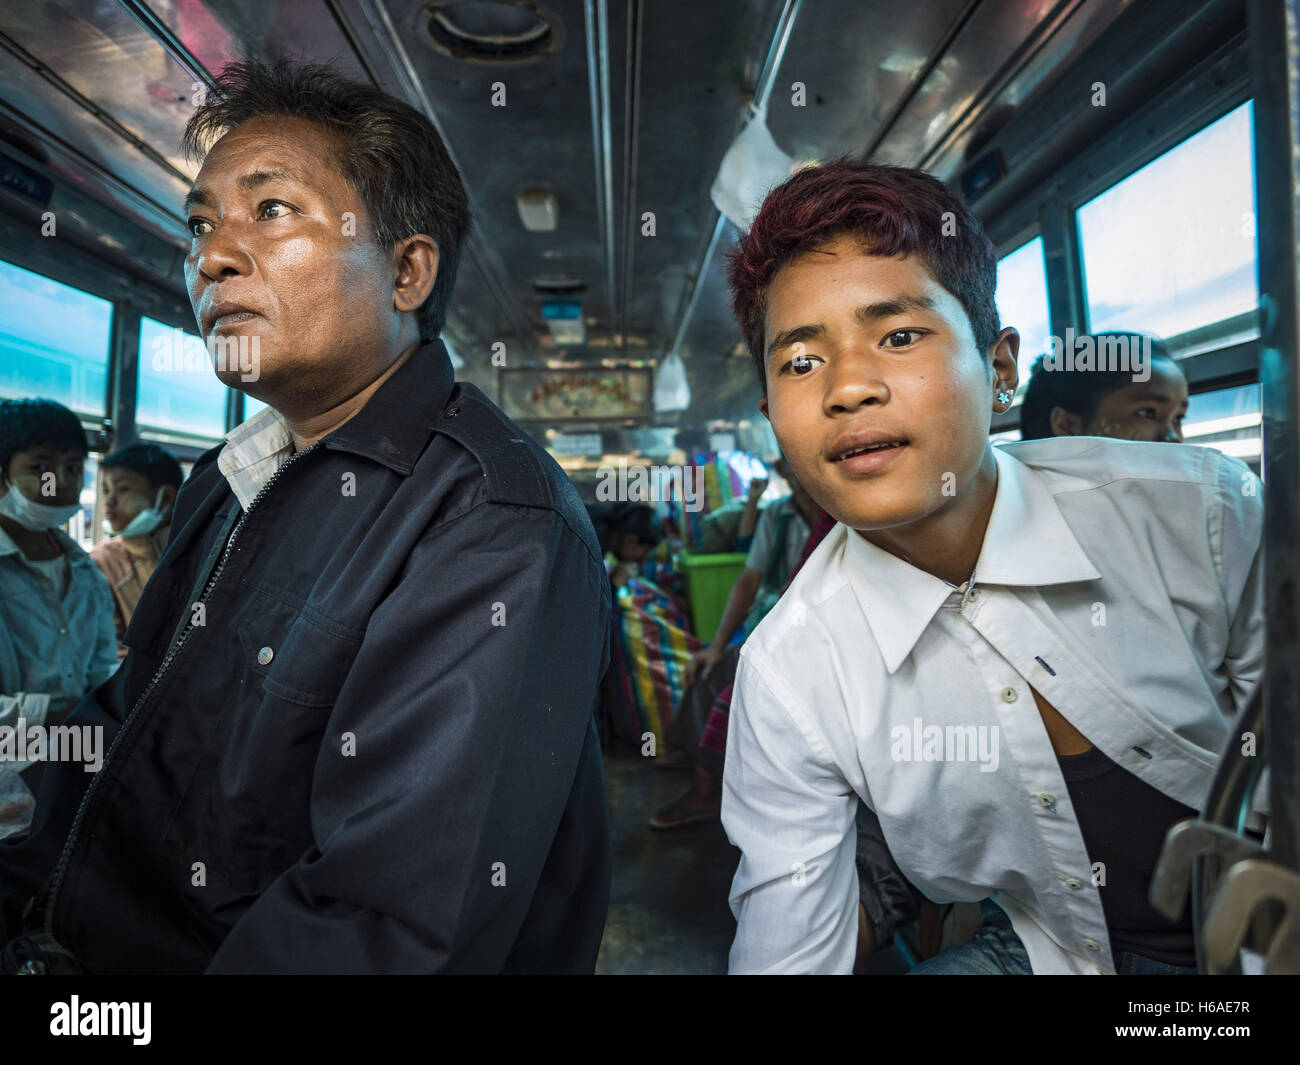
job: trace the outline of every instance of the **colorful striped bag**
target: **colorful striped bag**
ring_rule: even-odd
[[[606,679],[606,704],[614,734],[640,747],[645,733],[654,734],[657,750],[662,750],[664,735],[685,689],[685,671],[692,655],[702,648],[679,601],[662,587],[637,576],[620,590],[614,607],[610,667]]]

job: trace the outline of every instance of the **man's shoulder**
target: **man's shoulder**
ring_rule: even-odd
[[[1039,474],[1053,493],[1104,487],[1119,482],[1143,484],[1154,488],[1163,482],[1215,486],[1223,480],[1226,472],[1247,471],[1245,464],[1211,448],[1185,444],[1141,442],[1108,438],[1075,436],[1048,438],[997,445],[1004,452]]]
[[[574,486],[553,458],[479,389],[472,384],[461,382],[455,385],[434,426],[436,432],[456,442],[478,467],[484,480],[485,501],[505,505],[546,509],[555,512],[581,537],[595,557],[600,557],[597,541],[586,510]]]

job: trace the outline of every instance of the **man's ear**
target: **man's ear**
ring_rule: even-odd
[[[398,243],[395,249],[397,259],[393,293],[394,309],[400,312],[416,311],[428,298],[435,284],[440,259],[437,245],[430,236],[418,234]]]
[[[1072,436],[1083,435],[1083,420],[1081,416],[1071,412],[1060,406],[1054,406],[1050,413],[1050,423],[1052,431],[1055,436]]]
[[[162,491],[162,506],[169,506],[175,503],[178,492],[175,486],[169,485],[164,485]]]

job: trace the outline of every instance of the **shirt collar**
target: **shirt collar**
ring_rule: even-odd
[[[323,439],[321,446],[365,455],[403,474],[409,473],[425,444],[430,429],[455,384],[450,359],[440,339],[420,346],[351,419]],[[293,441],[288,422],[278,411],[268,407],[226,434],[226,443],[218,457],[218,467],[246,511],[271,474],[293,454]]]
[[[1037,473],[996,445],[993,449],[998,475],[994,504],[973,576],[973,585],[1045,586],[1100,578],[1059,509],[1054,497]],[[910,653],[942,604],[955,591],[950,584],[892,555],[841,524],[845,541],[845,564],[850,585],[864,611],[889,674],[893,674]]]

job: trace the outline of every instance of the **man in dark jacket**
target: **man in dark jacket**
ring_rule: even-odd
[[[575,491],[553,461],[474,387],[455,384],[440,333],[469,216],[461,181],[433,128],[410,107],[323,68],[238,64],[220,78],[221,96],[196,112],[185,137],[195,153],[214,138],[187,204],[192,245],[184,270],[196,316],[224,381],[271,404],[199,459],[175,506],[172,539],[131,620],[123,668],[82,702],[68,724],[102,726],[114,745],[97,775],[67,763],[48,767],[29,837],[0,848],[0,938],[8,971],[239,972],[592,971],[603,927],[610,877],[608,806],[592,711],[608,652],[609,587],[592,528]]]

